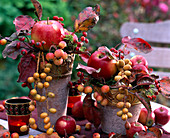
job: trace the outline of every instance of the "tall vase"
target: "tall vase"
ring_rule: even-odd
[[[102,131],[109,134],[110,132],[114,132],[119,134],[124,135],[126,134],[125,123],[127,121],[123,121],[122,118],[117,116],[117,112],[121,110],[122,109],[117,108],[116,105],[119,101],[120,102],[116,97],[119,92],[117,89],[112,89],[106,94],[102,93],[100,87],[94,86],[94,90],[100,93],[101,95],[109,100],[109,102],[107,106],[104,106],[100,105],[101,119],[101,127]],[[133,122],[137,121],[139,116],[142,105],[139,101],[137,97],[132,94],[129,93],[130,94],[126,95],[127,97],[127,99],[126,100],[131,103],[132,106],[129,108],[128,109],[129,112],[132,113],[133,116],[130,118],[128,118],[128,122]]]
[[[117,112],[121,110],[114,106],[100,106],[101,116],[101,127],[102,131],[109,134],[111,132],[113,132],[118,133],[122,135],[126,135],[125,122],[127,121],[123,121],[120,116],[119,118],[117,115]],[[130,111],[133,115],[133,117],[128,119],[129,123],[137,121],[140,113],[141,107],[142,109],[142,105],[140,102],[139,104],[133,105],[133,106],[129,108],[129,113]]]
[[[60,66],[53,65],[52,69],[49,75],[51,75],[53,78],[51,82],[50,80],[50,85],[46,90],[45,88],[37,90],[40,95],[44,95],[44,96],[49,92],[53,92],[55,95],[55,97],[53,98],[48,97],[46,101],[44,102],[38,102],[36,103],[37,109],[37,113],[38,117],[37,121],[38,127],[41,131],[47,131],[44,128],[45,123],[44,123],[42,118],[40,118],[40,114],[44,112],[46,112],[48,113],[50,118],[51,126],[55,125],[56,120],[60,117],[64,115],[66,115],[67,109],[68,96],[69,92],[68,83],[71,79],[72,69],[73,67],[74,55],[71,55],[70,61]],[[58,111],[55,113],[49,113],[51,112],[47,111],[47,107],[50,108],[54,108]],[[49,102],[46,102],[47,101]]]

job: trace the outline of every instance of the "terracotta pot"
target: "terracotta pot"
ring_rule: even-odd
[[[37,120],[38,128],[42,131],[47,131],[44,128],[45,123],[44,125],[43,119],[42,119],[39,117],[41,113],[46,112],[48,113],[50,118],[51,126],[54,125],[58,118],[64,115],[66,115],[67,109],[68,96],[69,92],[68,83],[71,79],[72,69],[73,67],[74,55],[71,55],[70,62],[64,64],[60,66],[57,66],[53,65],[52,69],[49,75],[50,75],[54,78],[52,79],[54,80],[50,81],[50,85],[46,90],[45,88],[37,90],[40,95],[44,95],[44,96],[49,92],[53,92],[55,95],[55,97],[53,98],[48,97],[47,99],[48,101],[48,105],[46,101],[44,102],[37,102],[36,104],[38,116],[38,122]],[[50,113],[47,109],[48,106],[48,109],[53,108],[54,108],[58,111],[55,113]]]
[[[118,134],[126,135],[125,122],[127,121],[123,121],[120,116],[119,118],[117,115],[117,112],[121,110],[114,106],[100,106],[101,116],[101,125],[102,131],[109,134],[111,132],[120,133]],[[130,111],[133,115],[133,117],[132,118],[128,118],[129,123],[130,122],[134,122],[137,121],[140,113],[141,107],[142,109],[142,104],[138,103],[140,104],[133,105],[130,109],[129,107],[129,113]]]
[[[120,102],[116,97],[119,93],[118,89],[112,89],[107,93],[106,94],[102,93],[100,87],[98,87],[94,86],[94,90],[98,92],[103,96],[101,97],[107,98],[109,102],[107,106],[101,106],[100,104],[101,118],[101,127],[103,132],[108,133],[113,132],[118,133],[124,135],[126,134],[125,123],[127,121],[123,121],[120,116],[119,118],[116,113],[122,109],[117,108],[116,105],[119,101]],[[126,100],[131,103],[132,106],[129,108],[128,109],[129,112],[133,114],[133,117],[128,119],[129,122],[133,122],[137,121],[139,116],[142,105],[139,101],[137,97],[132,94],[129,93],[128,94],[126,90],[124,93],[127,97],[127,99]],[[134,92],[136,91],[131,91]]]

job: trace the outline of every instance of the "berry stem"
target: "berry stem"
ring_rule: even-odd
[[[37,73],[39,69],[40,59],[40,51],[38,54],[37,67],[36,71]]]
[[[49,17],[47,17],[47,25],[49,25]]]

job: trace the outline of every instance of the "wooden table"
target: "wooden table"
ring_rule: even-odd
[[[163,105],[153,102],[151,102],[151,104],[152,110],[153,110],[159,107],[163,106]],[[36,136],[38,134],[43,133],[41,132],[36,130],[30,129],[30,135]],[[0,119],[0,124],[3,125],[7,130],[8,128],[8,122],[5,120]],[[165,125],[163,126],[164,130],[168,131],[170,134],[170,121]],[[28,135],[24,135],[26,136],[20,136],[20,138],[28,138]],[[169,137],[170,138],[170,135],[166,135],[166,136],[161,137],[164,138],[168,138]],[[169,108],[165,106],[164,107],[168,108],[168,109],[170,113],[170,108]],[[91,131],[92,134],[94,131]],[[89,133],[91,132],[86,132]],[[87,138],[89,138],[88,136]],[[102,136],[101,138],[103,138]]]

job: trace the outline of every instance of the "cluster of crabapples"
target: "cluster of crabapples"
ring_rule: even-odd
[[[117,74],[114,78],[115,81],[119,81],[121,79],[125,77],[125,78],[129,78],[127,77],[131,76],[131,71],[130,70],[132,69],[131,64],[132,66],[132,62],[128,59],[121,59],[117,61],[116,64],[117,68],[119,72],[118,75]]]
[[[43,72],[39,74],[38,72],[35,72],[32,77],[28,77],[27,81],[29,82],[27,83],[34,83],[34,89],[30,90],[30,95],[32,95],[34,100],[38,101],[39,102],[45,102],[45,100],[48,104],[48,98],[54,98],[55,96],[56,95],[52,92],[47,92],[47,88],[50,86],[49,82],[52,81],[52,76],[51,76],[47,74],[51,71],[52,65],[53,64],[48,63],[44,65],[46,66],[45,67]],[[48,130],[45,132],[50,135],[51,134],[52,134],[54,130],[52,125],[51,127],[51,125],[50,118],[47,112],[44,112],[40,114],[40,118],[42,118],[44,122],[44,129]],[[31,128],[36,129],[37,127],[36,123],[35,125],[35,120],[34,118],[30,118],[29,120],[29,124]],[[36,88],[41,89],[45,88],[46,90],[46,95],[44,96],[40,96],[42,95],[38,94]],[[57,112],[58,111],[54,108],[49,108],[47,103],[47,106],[48,112],[53,113],[53,114]],[[31,112],[34,111],[35,107],[34,103],[31,103],[29,107],[29,109]]]

